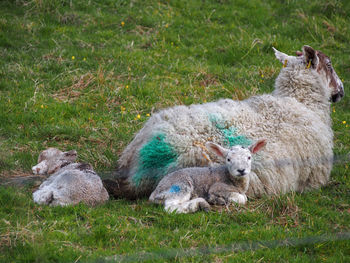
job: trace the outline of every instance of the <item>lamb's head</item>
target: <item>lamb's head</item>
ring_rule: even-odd
[[[75,161],[77,157],[77,151],[73,150],[67,152],[63,152],[55,148],[49,148],[41,152],[38,158],[38,164],[32,167],[33,174],[37,174],[41,175],[46,174],[51,174],[55,172],[61,168]]]
[[[209,142],[206,143],[206,147],[212,152],[216,154],[220,159],[224,160],[227,167],[232,177],[243,177],[247,175],[251,172],[252,156],[254,154],[261,150],[266,144],[266,139],[261,139],[247,148],[239,145],[231,147],[229,150],[215,143]]]
[[[282,78],[276,80],[276,86],[278,86],[278,81],[283,80],[283,73],[292,72],[293,79],[306,86],[311,83],[313,84],[313,88],[317,88],[320,94],[333,102],[339,102],[344,95],[344,89],[343,84],[332,66],[330,58],[320,51],[315,50],[311,47],[306,45],[302,47],[302,52],[298,51],[296,56],[290,56],[279,51],[273,48],[276,58],[284,65],[280,75]]]

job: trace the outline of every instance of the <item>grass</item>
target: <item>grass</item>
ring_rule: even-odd
[[[120,153],[153,112],[172,105],[201,103],[222,98],[243,99],[255,94],[270,92],[281,65],[274,57],[271,47],[275,47],[284,52],[291,53],[307,44],[321,50],[331,57],[338,75],[344,80],[345,92],[349,94],[350,52],[348,47],[350,40],[350,4],[346,1],[331,0],[325,1],[260,1],[226,0],[162,1],[2,0],[0,6],[0,172],[4,176],[29,173],[40,151],[48,147],[56,147],[64,150],[77,149],[80,160],[90,162],[103,175],[112,170]],[[112,200],[102,206],[91,208],[81,205],[74,207],[56,208],[37,206],[31,201],[31,188],[17,189],[0,187],[0,262],[74,262],[99,261],[108,256],[119,254],[133,254],[141,251],[152,252],[161,249],[215,247],[242,241],[258,241],[308,237],[349,231],[350,213],[350,185],[348,163],[349,145],[350,103],[347,95],[341,102],[332,106],[335,153],[341,157],[333,169],[331,183],[322,189],[302,194],[293,193],[282,196],[250,201],[246,207],[217,208],[214,212],[189,215],[170,215],[145,200],[134,202]],[[267,262],[345,262],[350,260],[350,241],[343,240],[276,248],[186,256],[168,259],[183,262],[211,261],[218,262],[262,261]]]

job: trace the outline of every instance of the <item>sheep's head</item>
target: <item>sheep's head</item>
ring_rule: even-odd
[[[262,149],[266,144],[266,140],[262,139],[253,144],[247,148],[239,145],[231,147],[231,149],[224,148],[217,144],[210,142],[206,142],[206,147],[211,151],[217,155],[220,159],[224,160],[227,167],[230,173],[234,177],[243,177],[247,175],[251,172],[252,155],[256,153]]]
[[[63,152],[55,148],[49,148],[41,152],[38,158],[38,164],[32,167],[33,174],[37,174],[41,175],[46,174],[51,174],[55,172],[61,168],[75,161],[77,157],[77,151],[73,150],[67,152]]]
[[[312,71],[317,78],[317,81],[321,83],[328,88],[330,96],[329,99],[333,102],[339,102],[344,95],[344,89],[343,84],[332,66],[330,58],[326,55],[320,51],[315,50],[311,47],[306,45],[302,47],[302,52],[297,51],[296,56],[290,56],[279,51],[273,48],[276,58],[282,63],[284,68],[294,68],[306,69]]]

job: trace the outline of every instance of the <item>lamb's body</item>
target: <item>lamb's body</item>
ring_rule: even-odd
[[[185,168],[174,172],[168,175],[161,180],[156,188],[152,193],[149,199],[153,202],[156,203],[164,204],[167,211],[171,212],[175,211],[179,213],[195,212],[199,209],[209,209],[209,204],[207,203],[222,205],[232,202],[243,204],[247,201],[246,193],[249,183],[249,177],[232,179],[226,166],[214,167],[216,168],[201,167]]]
[[[55,154],[41,154],[44,158],[39,157],[39,164],[33,167],[33,172],[40,174],[46,174],[49,170],[54,173],[42,183],[39,188],[33,194],[34,203],[56,206],[74,205],[81,202],[92,206],[103,203],[109,199],[108,194],[102,183],[101,179],[95,172],[90,164],[84,163],[72,163],[76,158],[76,152],[72,151],[64,153],[54,148],[50,148],[42,153],[50,152]],[[68,158],[64,154],[74,153]]]
[[[233,202],[241,204],[245,204],[247,200],[245,193],[248,189],[249,183],[249,175],[251,171],[252,155],[265,146],[267,140],[263,139],[253,144],[248,148],[240,146],[233,146],[230,150],[211,142],[206,143],[206,148],[216,155],[217,157],[225,162],[224,166],[214,167],[196,167],[180,169],[164,177],[152,193],[149,199],[151,202],[164,204],[166,210],[170,212],[176,211],[178,213],[183,213],[194,212],[200,209],[209,209],[210,204],[224,205]]]
[[[184,106],[178,106],[163,110],[153,115],[147,122],[124,151],[119,160],[119,165],[123,187],[110,187],[109,191],[116,196],[136,197],[149,194],[155,188],[156,184],[167,172],[176,170],[184,167],[201,166],[206,166],[210,157],[213,162],[219,161],[208,155],[203,146],[206,141],[212,141],[221,143],[231,146],[237,144],[247,144],[259,138],[265,138],[269,143],[262,155],[254,161],[255,164],[250,175],[250,183],[247,196],[273,195],[290,191],[303,191],[310,188],[316,188],[327,183],[332,168],[333,150],[333,133],[331,128],[330,107],[330,99],[334,93],[325,72],[322,76],[317,68],[308,68],[305,59],[307,54],[301,57],[288,57],[291,65],[283,68],[276,81],[275,90],[272,94],[255,96],[243,101],[236,101],[225,99],[215,102],[198,105]],[[150,147],[156,145],[160,150],[158,154],[148,153]]]

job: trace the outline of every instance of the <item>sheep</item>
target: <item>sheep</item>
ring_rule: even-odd
[[[50,148],[45,150],[39,155],[38,162],[39,163],[32,168],[33,174],[48,175],[52,175],[45,180],[33,194],[33,199],[35,203],[56,206],[74,205],[81,202],[92,206],[103,203],[109,199],[109,195],[104,187],[100,178],[94,171],[91,165],[87,163],[74,163],[77,157],[77,152],[74,150],[66,152],[63,152],[55,148]]]
[[[218,156],[221,160],[225,162],[225,165],[216,167],[201,167],[183,168],[167,175],[161,180],[156,188],[152,193],[149,198],[152,203],[164,204],[165,210],[169,212],[184,213],[195,212],[200,209],[209,210],[210,204],[225,205],[231,202],[235,202],[239,204],[244,204],[248,201],[245,194],[249,185],[249,174],[251,170],[251,157],[265,146],[266,140],[260,140],[248,148],[238,145],[228,149],[222,147],[217,144],[210,142],[206,142],[206,147]]]
[[[217,157],[207,152],[204,146],[205,142],[212,141],[226,146],[247,145],[259,138],[265,138],[269,142],[263,154],[254,163],[250,177],[250,182],[247,197],[259,197],[263,195],[276,195],[293,191],[301,192],[325,185],[329,178],[332,167],[333,151],[333,135],[330,112],[331,102],[338,102],[344,95],[343,85],[333,68],[329,57],[309,46],[303,46],[302,51],[295,56],[290,56],[274,49],[275,55],[283,66],[275,82],[275,88],[272,93],[259,95],[240,101],[221,99],[215,102],[186,106],[176,106],[165,109],[153,114],[124,150],[119,158],[116,176],[103,182],[110,194],[117,198],[122,197],[132,199],[149,195],[164,175],[185,167],[206,166],[211,162],[220,163]]]

